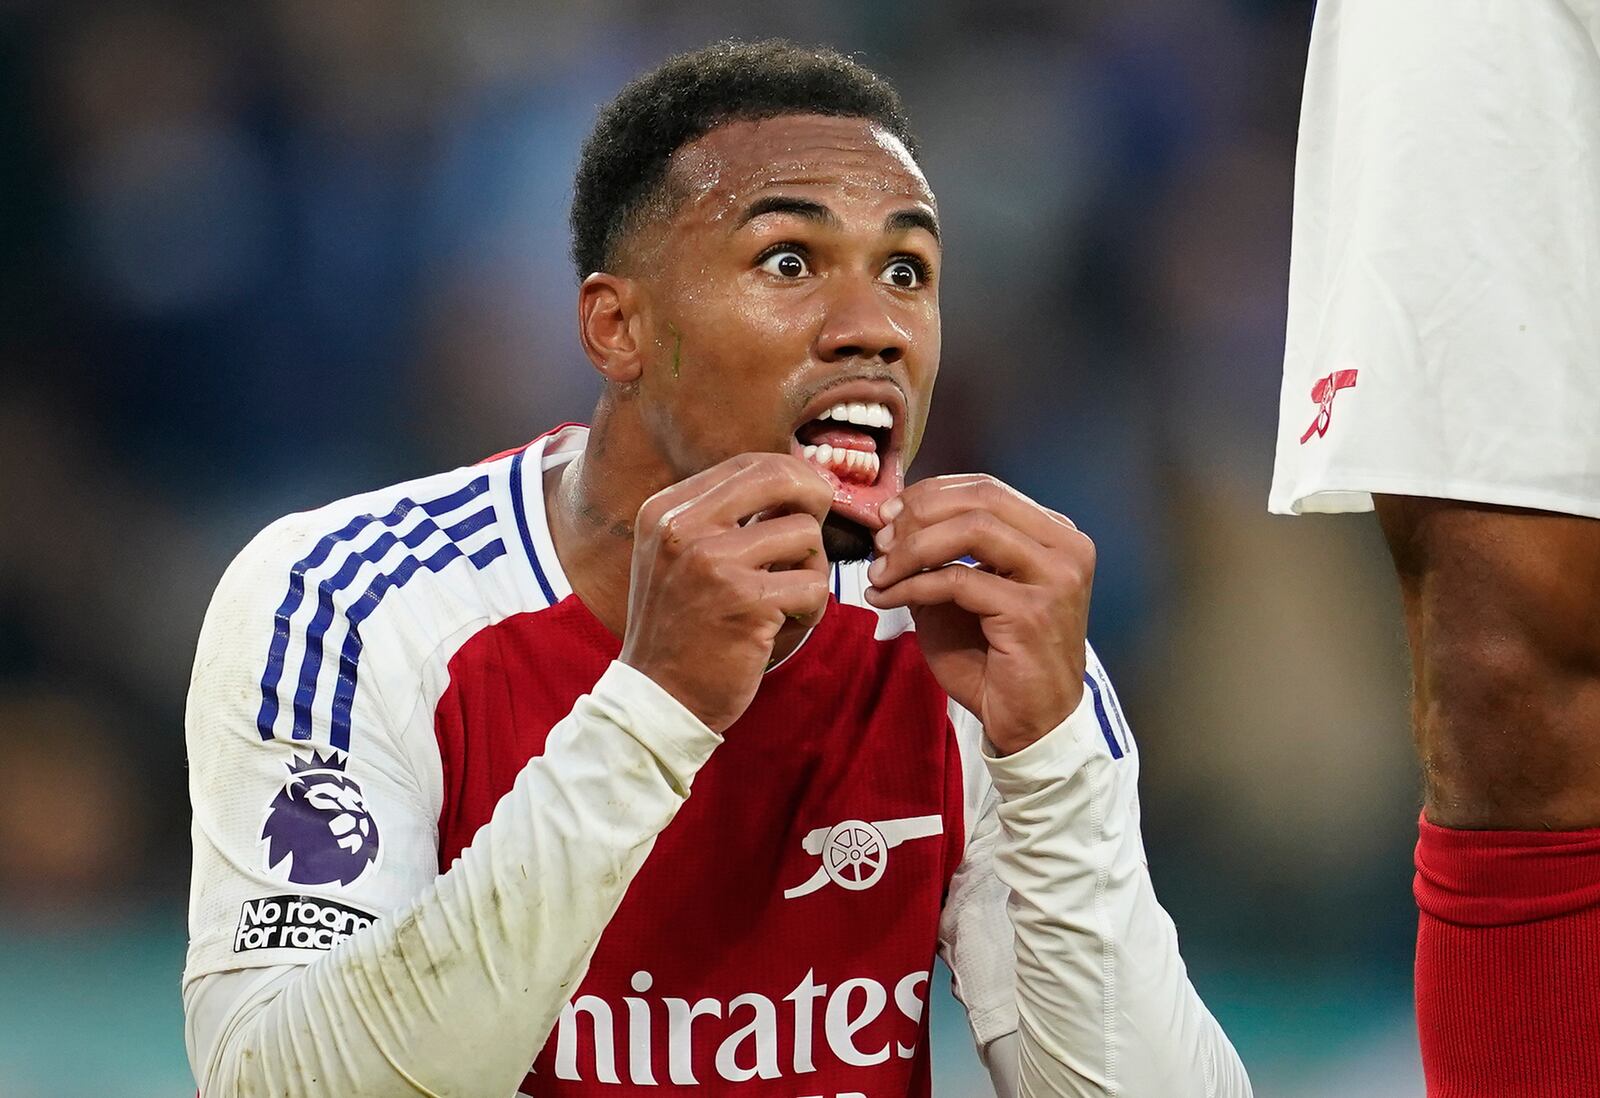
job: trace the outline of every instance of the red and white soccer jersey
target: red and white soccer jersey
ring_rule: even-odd
[[[660,1093],[927,1095],[926,1001],[935,954],[948,960],[981,1049],[1020,1027],[1016,925],[1023,928],[1029,979],[1047,991],[1034,1028],[1054,1031],[1051,1055],[1066,1058],[1072,1030],[1107,1054],[1105,974],[1125,966],[1130,988],[1190,1007],[1188,1040],[1218,1075],[1214,1026],[1186,984],[1168,923],[1149,891],[1137,834],[1136,751],[1109,683],[1093,657],[1077,722],[1007,761],[986,757],[980,725],[941,691],[920,655],[908,614],[867,608],[861,565],[834,568],[834,601],[797,651],[768,671],[750,709],[718,738],[640,674],[615,662],[621,645],[572,593],[560,569],[544,516],[542,478],[581,451],[585,431],[569,426],[503,458],[284,519],[254,540],[224,579],[201,639],[188,717],[196,852],[185,995],[196,1076],[230,1088],[254,1069],[237,1058],[242,1025],[280,1026],[288,1036],[262,1038],[296,1063],[269,1078],[276,1091],[389,1093],[382,1083],[442,1071],[447,1093],[479,1093],[510,1056],[528,1095],[607,1095],[634,1086]],[[1100,818],[1062,831],[1060,850],[1034,851],[1021,838],[1047,823],[1055,765],[1067,765],[1067,782],[1092,758],[1096,776],[1079,781]],[[1082,958],[1124,934],[1152,939],[1145,959]],[[1083,980],[1090,1010],[1059,1024],[1060,981]],[[1007,799],[1015,799],[1016,874],[1002,882]],[[1082,836],[1083,877],[1050,883],[1073,855],[1071,834]],[[1058,903],[1095,924],[1063,928]],[[320,1048],[326,1061],[305,1067],[306,1047]],[[446,1015],[470,1011],[466,1035]]]
[[[1600,4],[1593,0],[1518,0],[1514,3],[1415,0],[1397,4],[1323,0],[1317,6],[1306,77],[1297,156],[1286,348],[1271,511],[1282,513],[1370,510],[1374,493],[1457,499],[1600,517]]]

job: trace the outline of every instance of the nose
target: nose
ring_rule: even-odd
[[[906,353],[909,337],[905,329],[897,323],[888,308],[889,304],[875,282],[846,278],[831,297],[818,338],[818,356],[827,363],[854,359],[875,359],[887,364],[899,361]]]

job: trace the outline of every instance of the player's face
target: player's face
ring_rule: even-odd
[[[865,557],[881,504],[903,489],[905,468],[920,442],[939,360],[940,324],[937,294],[940,252],[933,194],[902,142],[867,121],[811,115],[726,124],[678,151],[669,180],[680,207],[641,259],[650,345],[638,395],[649,427],[677,475],[686,476],[739,452],[790,452],[816,464],[835,485],[834,510],[824,531],[830,557]]]

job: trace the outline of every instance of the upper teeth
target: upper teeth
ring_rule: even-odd
[[[852,402],[839,404],[819,415],[818,419],[831,419],[863,426],[878,428],[892,428],[894,423],[893,414],[887,406],[881,403]]]

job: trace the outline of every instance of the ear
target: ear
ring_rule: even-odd
[[[581,285],[578,304],[580,338],[587,355],[600,374],[609,381],[624,384],[637,380],[642,372],[643,364],[641,354],[645,324],[642,313],[643,299],[639,286],[634,280],[603,272],[595,272],[586,277]]]

